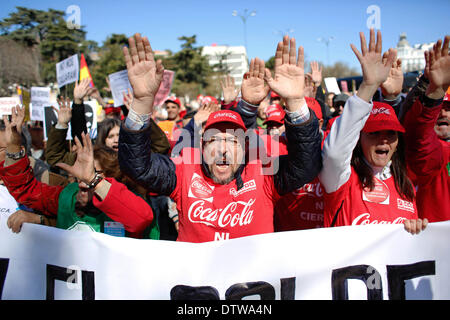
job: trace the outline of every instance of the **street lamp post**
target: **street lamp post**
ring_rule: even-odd
[[[327,65],[329,65],[330,64],[329,59],[329,45],[332,40],[334,40],[334,37],[331,36],[326,39],[325,38],[321,38],[321,37],[317,39],[317,41],[325,43],[327,50]]]
[[[245,48],[247,52],[247,56],[248,54],[247,41],[247,39],[246,22],[249,17],[257,15],[255,10],[253,10],[250,12],[249,13],[248,9],[245,9],[243,14],[237,12],[237,10],[233,10],[232,15],[235,16],[239,16],[241,19],[243,23],[244,29],[244,38]]]

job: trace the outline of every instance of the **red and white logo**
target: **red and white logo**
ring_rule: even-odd
[[[212,194],[214,190],[214,186],[210,186],[202,177],[195,173],[194,173],[191,180],[191,183],[188,194],[188,197],[200,199],[204,199],[210,202],[212,202],[213,198]]]
[[[253,219],[253,213],[252,206],[255,202],[255,199],[251,199],[247,202],[243,201],[230,202],[225,208],[220,208],[212,209],[210,204],[206,204],[204,200],[198,200],[193,202],[190,206],[188,212],[188,218],[191,223],[199,223],[214,227],[222,228],[249,225]]]
[[[406,201],[401,199],[397,199],[397,205],[398,209],[408,211],[412,213],[414,213],[415,212],[414,205],[412,202]]]
[[[392,221],[388,221],[380,220],[381,221],[375,220],[371,220],[371,216],[370,213],[363,213],[358,216],[352,221],[352,225],[359,225],[378,224],[401,224],[408,218],[402,217],[398,217]]]
[[[222,113],[218,113],[214,115],[213,119],[216,119],[220,117],[226,117],[230,118],[234,120],[238,120],[237,119],[236,115],[228,112],[224,112]]]
[[[382,107],[380,108],[375,108],[371,110],[371,114],[373,115],[382,114],[390,115],[391,114],[389,109]]]
[[[388,186],[382,181],[378,179],[374,178],[375,184],[374,188],[371,192],[368,188],[363,188],[363,200],[365,201],[372,202],[380,204],[389,204],[389,200],[390,192]]]
[[[319,198],[323,196],[323,189],[320,182],[316,182],[318,183],[310,183],[306,184],[302,187],[292,192],[294,196],[298,196],[307,195],[313,197],[317,197]]]
[[[230,188],[230,195],[237,197],[237,196],[249,191],[256,190],[256,184],[254,179],[244,183],[244,184],[242,188],[238,191],[233,187],[234,188]]]

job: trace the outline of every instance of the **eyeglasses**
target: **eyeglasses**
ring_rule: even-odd
[[[236,137],[228,137],[224,138],[216,136],[214,136],[209,139],[210,140],[205,141],[205,143],[210,144],[214,146],[220,145],[224,140],[225,142],[225,143],[229,145],[236,146],[239,144],[239,139]]]

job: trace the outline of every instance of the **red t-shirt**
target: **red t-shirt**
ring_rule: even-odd
[[[418,219],[416,204],[402,198],[398,193],[395,187],[394,179],[392,176],[384,181],[375,178],[376,184],[373,191],[363,190],[362,186],[355,171],[352,166],[349,180],[336,191],[331,193],[324,193],[324,227],[330,227],[337,212],[337,218],[334,226],[364,225],[367,224],[401,224],[407,219]]]
[[[274,232],[273,219],[274,203],[280,198],[274,186],[273,175],[262,175],[262,166],[259,160],[252,161],[247,164],[241,175],[244,185],[241,189],[237,190],[236,179],[226,185],[217,184],[202,173],[200,158],[200,150],[193,148],[185,148],[181,157],[172,159],[176,165],[177,186],[170,196],[177,204],[180,227],[177,241],[200,242],[223,240],[259,234]]]
[[[282,197],[277,203],[275,207],[275,231],[286,231],[310,229],[323,227],[323,196],[324,190],[318,178],[316,178],[310,183],[306,184],[301,188]]]

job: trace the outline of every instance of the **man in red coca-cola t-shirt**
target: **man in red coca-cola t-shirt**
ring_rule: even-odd
[[[309,110],[302,88],[304,79],[303,60],[303,47],[299,48],[297,57],[295,40],[286,36],[278,45],[276,73],[274,79],[259,58],[252,59],[249,72],[245,76],[241,87],[242,97],[239,103],[247,110],[257,108],[271,88],[287,101],[285,122],[288,155],[278,157],[277,166],[271,166],[268,171],[258,156],[254,157],[250,153],[252,141],[246,133],[246,127],[239,113],[228,110],[216,111],[209,116],[201,137],[200,148],[184,148],[181,157],[172,158],[151,152],[148,132],[151,124],[148,120],[152,111],[153,100],[160,83],[163,70],[160,60],[155,63],[149,41],[137,34],[129,42],[129,48],[123,48],[130,82],[133,88],[134,100],[127,118],[121,128],[119,143],[119,160],[122,171],[139,182],[153,192],[169,196],[177,203],[180,223],[178,241],[200,242],[222,240],[264,233],[273,232],[273,212],[275,201],[282,195],[297,189],[316,177],[321,168],[321,139],[315,114]]]

